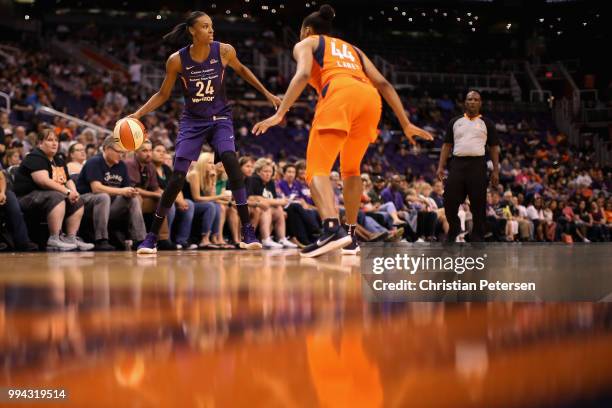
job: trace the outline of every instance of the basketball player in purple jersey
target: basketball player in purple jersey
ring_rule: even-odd
[[[256,238],[254,228],[250,223],[244,179],[235,153],[234,132],[230,108],[225,97],[223,80],[226,66],[230,66],[236,73],[260,92],[277,108],[281,100],[266,89],[249,69],[238,60],[235,50],[231,45],[213,41],[213,27],[211,18],[203,12],[197,11],[190,14],[186,22],[178,25],[163,38],[173,42],[186,35],[191,38],[192,43],[171,55],[166,64],[166,75],[159,91],[154,95],[136,112],[129,116],[138,119],[156,109],[168,100],[177,77],[181,79],[185,100],[185,108],[179,124],[173,173],[159,203],[151,228],[145,239],[139,246],[137,252],[145,254],[156,253],[157,238],[162,223],[169,209],[173,205],[178,194],[182,189],[187,171],[192,161],[196,161],[205,142],[209,143],[222,163],[228,175],[228,187],[232,192],[242,224],[242,240],[239,246],[244,249],[259,249],[263,246]]]

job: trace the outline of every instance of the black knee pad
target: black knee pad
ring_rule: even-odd
[[[162,195],[161,201],[161,205],[166,208],[170,208],[174,203],[178,194],[182,191],[185,181],[186,173],[181,171],[173,171],[169,179],[167,187]]]
[[[221,160],[228,176],[227,187],[228,189],[234,191],[245,187],[244,180],[244,175],[243,175],[235,152],[230,151],[226,151],[221,154]]]

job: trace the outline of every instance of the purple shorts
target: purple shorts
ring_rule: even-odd
[[[179,124],[179,130],[176,143],[176,152],[175,156],[193,161],[197,161],[201,152],[202,147],[205,142],[209,144],[214,150],[216,155],[215,160],[219,160],[221,154],[226,151],[230,151],[235,152],[234,134],[233,123],[229,116],[224,116],[215,120],[209,120],[182,118]]]

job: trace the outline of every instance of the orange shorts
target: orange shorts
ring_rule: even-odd
[[[375,88],[352,77],[345,76],[332,78],[326,93],[318,102],[315,113],[310,134],[306,157],[306,177],[308,182],[315,176],[329,176],[339,153],[342,179],[360,175],[360,165],[370,143],[377,139],[377,127],[380,120],[382,105],[380,96]]]

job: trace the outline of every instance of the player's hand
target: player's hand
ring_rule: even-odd
[[[270,93],[271,94],[267,95],[267,100],[273,105],[275,109],[278,109],[282,101],[281,98],[275,95]]]
[[[424,140],[430,141],[433,140],[433,136],[428,132],[410,123],[403,128],[403,131],[409,142],[413,145],[417,143],[413,140],[415,136]]]
[[[140,120],[140,116],[135,113],[133,113],[129,115],[124,118],[121,119],[124,119],[129,118],[133,118],[139,120]]]
[[[282,120],[283,116],[276,114],[254,125],[252,132],[254,135],[258,136],[264,133],[271,127],[278,125]]]
[[[439,181],[443,182],[446,177],[445,171],[444,169],[439,167],[437,170],[436,174]]]

